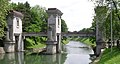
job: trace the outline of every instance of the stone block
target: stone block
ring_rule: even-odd
[[[5,52],[15,52],[15,44],[13,43],[5,43],[4,46],[5,44],[4,48]]]
[[[2,47],[0,47],[0,53],[5,53],[4,48]]]
[[[56,45],[47,45],[46,52],[46,54],[56,54],[57,53],[56,49]]]

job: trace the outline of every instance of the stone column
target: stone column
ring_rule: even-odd
[[[56,46],[57,42],[54,41],[52,35],[52,29],[53,28],[49,27],[48,34],[48,40],[46,44],[47,44],[46,50],[46,54],[55,54],[56,52]]]
[[[61,42],[61,35],[60,37],[61,33],[61,23],[58,23],[62,21],[59,21],[60,17],[63,13],[59,10],[56,8],[49,8],[47,11],[49,17],[48,18],[48,28],[49,26],[47,34],[48,36],[47,46],[47,50],[46,53],[49,54],[54,54],[61,51],[61,44],[60,46]],[[60,35],[58,35],[59,32]]]
[[[4,42],[4,48],[5,52],[15,52],[15,43],[14,42],[10,40],[9,35],[9,28],[7,26],[6,37],[6,38]]]
[[[62,50],[61,45],[61,34],[58,34],[57,39],[57,50],[56,48],[57,52],[57,53],[61,53],[61,48]]]
[[[18,38],[18,42],[16,42],[17,44],[17,51],[19,52],[23,52],[24,50],[24,41],[23,43],[24,37],[23,38],[22,34],[19,34]]]

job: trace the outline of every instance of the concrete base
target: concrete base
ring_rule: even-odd
[[[15,43],[11,42],[5,42],[4,44],[4,48],[5,52],[15,52]]]
[[[47,45],[46,50],[46,54],[56,54],[57,53],[56,49],[56,45]]]
[[[0,53],[5,53],[4,48],[2,47],[0,47]]]

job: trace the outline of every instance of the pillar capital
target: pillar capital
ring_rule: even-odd
[[[52,15],[57,15],[62,16],[63,13],[58,9],[56,8],[47,8],[49,9],[45,11],[47,12],[49,16]]]

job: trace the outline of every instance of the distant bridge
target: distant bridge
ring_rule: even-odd
[[[88,37],[95,36],[95,33],[93,32],[62,32],[62,34],[60,35],[65,36],[75,36],[84,37]]]
[[[95,36],[95,33],[93,32],[63,32],[62,31],[61,36],[75,36],[84,37],[88,37]],[[45,32],[23,32],[22,35],[25,36],[47,36],[47,33]]]

